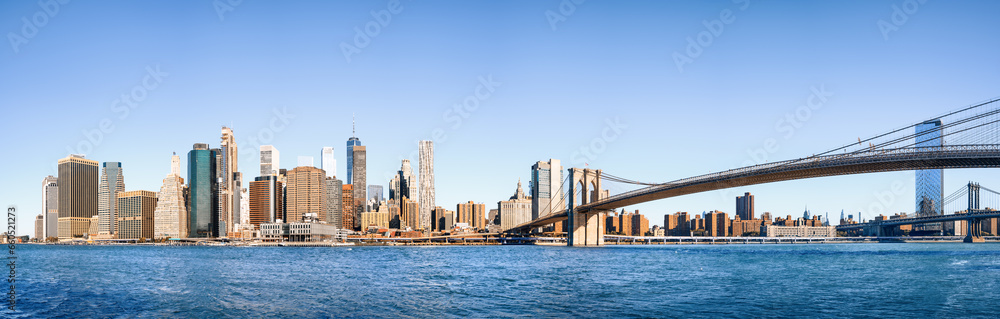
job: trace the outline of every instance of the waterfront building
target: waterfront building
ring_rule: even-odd
[[[259,228],[261,224],[272,223],[284,219],[284,184],[278,180],[277,176],[260,176],[250,183],[249,196],[249,223]]]
[[[188,212],[188,238],[210,238],[218,235],[217,223],[219,219],[218,192],[218,180],[216,179],[218,151],[209,149],[207,144],[197,143],[188,154],[189,207]]]
[[[353,146],[353,183],[352,181],[354,195],[353,197],[354,201],[353,206],[355,210],[355,215],[360,214],[365,208],[367,200],[366,165],[366,146]]]
[[[275,176],[279,175],[280,165],[280,153],[273,145],[263,145],[259,147],[260,153],[260,176]]]
[[[754,196],[748,192],[743,196],[738,196],[736,199],[736,216],[743,220],[751,220],[755,218],[754,213]]]
[[[562,168],[559,160],[551,159],[547,162],[540,161],[533,165],[531,170],[532,182],[531,192],[532,204],[532,220],[564,210],[567,204],[564,200],[562,185]],[[559,227],[563,223],[558,223],[556,230],[561,231],[563,227]]]
[[[240,223],[242,185],[242,175],[239,171],[238,166],[238,149],[232,129],[228,127],[223,126],[221,130],[221,138],[220,147],[217,154],[217,165],[216,176],[219,181],[217,199],[218,199],[219,213],[217,224],[218,229],[217,233],[219,237],[229,237],[229,233],[235,229],[235,225]]]
[[[390,214],[387,210],[386,212],[364,212],[360,214],[361,226],[362,230],[366,229],[373,226],[380,229],[390,229]]]
[[[154,238],[182,238],[187,236],[187,217],[186,187],[184,184],[184,178],[180,176],[180,163],[179,156],[173,155],[171,159],[171,169],[169,174],[163,179],[163,183],[157,196],[156,206],[154,210]]]
[[[43,213],[36,216],[36,217],[34,225],[35,232],[34,233],[34,238],[38,241],[42,241],[44,240],[44,236],[43,231],[45,218]]]
[[[321,160],[322,168],[326,173],[328,177],[332,178],[336,178],[337,172],[337,163],[334,154],[334,147],[323,147],[321,154]]]
[[[688,213],[686,212],[678,212],[671,215],[664,215],[664,232],[669,236],[691,236],[691,231]]]
[[[434,156],[433,141],[427,140],[418,141],[419,155],[419,201],[420,205],[419,214],[419,228],[428,231],[432,228],[432,211],[436,205],[436,198],[434,168]]]
[[[437,205],[434,210],[434,219],[436,222],[435,231],[444,231],[453,229],[455,224],[455,212],[453,211],[447,210]]]
[[[286,189],[286,222],[293,223],[304,221],[304,217],[309,216],[313,216],[321,218],[326,216],[327,202],[328,197],[327,190],[326,173],[321,169],[310,166],[300,166],[288,172],[287,177],[288,183]]]
[[[485,204],[478,204],[470,201],[466,203],[461,203],[457,205],[456,214],[456,223],[466,223],[471,227],[478,230],[486,229],[486,213]]]
[[[313,223],[265,223],[260,225],[260,229],[261,237],[266,241],[314,242],[334,239],[338,233],[338,229],[332,225]]]
[[[116,206],[118,194],[125,191],[125,184],[124,186],[122,167],[120,162],[104,162],[99,186],[98,213],[99,217],[98,234],[103,235],[108,235],[112,237],[116,234],[117,230],[116,224],[117,220],[117,213]]]
[[[58,179],[59,183],[58,200],[58,238],[64,239],[80,238],[87,234],[90,227],[91,218],[98,215],[98,200],[99,166],[97,161],[87,159],[82,155],[74,155],[58,160]]]
[[[50,175],[43,179],[43,207],[42,211],[44,216],[43,229],[43,235],[42,239],[46,239],[50,237],[59,237],[58,232],[58,198],[58,178]]]
[[[942,206],[944,197],[943,190],[944,171],[940,169],[930,169],[928,170],[915,170],[916,185],[915,190],[915,205],[916,217],[934,216],[943,214]],[[933,148],[943,146],[942,122],[939,118],[918,124],[916,127],[915,148]],[[916,224],[913,230],[924,233],[942,234],[942,223]]]
[[[353,184],[344,184],[342,187],[342,198],[341,202],[342,216],[342,228],[352,230],[356,228],[356,211],[354,208],[354,199]]]
[[[713,237],[723,237],[728,236],[730,223],[727,213],[716,211],[712,211],[707,213],[704,220],[705,222],[705,226],[706,236]]]
[[[649,221],[644,215],[640,214],[638,210],[636,210],[635,213],[630,216],[631,222],[631,232],[632,236],[646,236],[650,229],[649,225]]]
[[[502,201],[498,202],[498,213],[500,216],[500,222],[501,230],[505,231],[513,228],[517,226],[531,221],[532,211],[532,199],[524,193],[521,182],[519,179],[515,194],[510,197],[508,201]]]
[[[342,196],[343,188],[343,182],[335,177],[330,177],[329,173],[325,180],[326,184],[327,207],[326,212],[325,221],[339,229],[345,228],[343,225],[342,206],[343,194]]]
[[[390,182],[389,197],[390,200],[400,200],[404,197],[412,199],[417,198],[418,194],[418,186],[416,177],[413,173],[410,162],[407,158],[402,160],[401,168]]]
[[[761,236],[768,237],[810,237],[814,238],[819,237],[836,237],[836,226],[819,226],[815,227],[809,226],[778,226],[772,225],[763,227],[762,228],[764,232]]]
[[[99,215],[95,215],[90,218],[88,225],[88,229],[84,237],[91,239],[98,239],[99,219]],[[111,239],[111,235],[105,235],[102,239]]]
[[[118,210],[117,222],[118,228],[117,238],[122,239],[149,239],[154,237],[154,213],[157,203],[157,193],[150,191],[140,190],[138,191],[130,191],[118,193],[116,206]]]

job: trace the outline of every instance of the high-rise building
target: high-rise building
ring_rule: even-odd
[[[339,229],[344,228],[343,223],[342,209],[343,191],[343,182],[335,177],[330,177],[329,173],[325,180],[326,184],[327,205],[325,221]]]
[[[726,213],[717,211],[713,211],[706,214],[705,221],[705,226],[706,236],[713,237],[727,237],[729,232],[730,221]]]
[[[284,199],[283,184],[278,180],[277,176],[260,176],[250,183],[249,196],[249,223],[259,229],[260,225],[266,223],[273,223],[280,219],[284,219]]]
[[[745,220],[754,220],[754,196],[748,192],[743,196],[738,196],[736,199],[736,215],[740,217],[740,219]]]
[[[321,169],[310,166],[300,166],[288,172],[287,175],[288,184],[286,188],[286,223],[294,223],[303,222],[307,216],[322,220],[326,215],[328,194],[327,193],[326,173]]]
[[[50,175],[43,179],[43,213],[44,217],[43,236],[42,240],[51,237],[59,237],[58,232],[58,178]]]
[[[368,185],[368,195],[369,201],[374,201],[376,207],[380,203],[385,200],[384,195],[384,189],[382,185]]]
[[[262,145],[260,148],[260,176],[275,176],[279,175],[280,165],[280,153],[273,145]]]
[[[221,237],[228,237],[228,234],[234,231],[235,225],[240,223],[241,203],[242,175],[239,171],[238,166],[238,149],[232,129],[228,127],[223,126],[221,130],[221,141],[219,151],[217,155],[219,161],[216,174],[220,182],[218,186],[219,216],[218,235]]]
[[[240,209],[240,220],[239,225],[247,225],[250,223],[249,194],[249,189],[245,187],[241,188],[240,202],[241,200]]]
[[[346,147],[347,157],[347,179],[345,182],[352,185],[356,184],[354,178],[356,172],[354,169],[355,162],[354,157],[355,152],[354,147],[362,145],[360,140],[356,136],[356,126],[352,121],[352,137],[348,139]]]
[[[118,193],[116,203],[119,213],[117,217],[118,232],[117,237],[121,239],[150,239],[154,237],[154,213],[157,203],[157,196],[156,192],[141,190],[139,191],[130,191]]]
[[[502,201],[498,202],[498,211],[501,220],[500,225],[502,230],[506,231],[524,223],[530,222],[532,214],[532,200],[524,193],[521,182],[519,179],[515,194],[507,201]]]
[[[432,219],[431,215],[432,211],[436,206],[435,199],[434,158],[433,141],[427,140],[418,141],[419,153],[419,193],[420,212],[419,219],[419,228],[429,232],[432,228]]]
[[[943,202],[943,183],[944,177],[942,169],[915,170],[916,179],[915,196],[916,204],[916,213],[917,217],[923,217],[943,214],[942,206]],[[931,148],[943,146],[942,122],[939,118],[918,124],[916,127],[915,147],[920,148]],[[916,231],[942,233],[942,223],[927,223],[915,225],[914,230]]]
[[[553,159],[548,162],[544,162],[540,161],[533,165],[531,174],[532,178],[531,190],[532,206],[532,220],[564,210],[566,206],[562,188],[562,169],[559,160]]]
[[[327,176],[331,178],[336,178],[337,174],[337,165],[336,160],[334,154],[334,147],[322,147],[321,157],[322,169],[326,172]]]
[[[219,214],[218,199],[218,182],[216,178],[217,166],[217,151],[209,149],[207,144],[198,143],[193,145],[193,150],[189,152],[188,157],[189,207],[188,211],[189,217],[188,238],[208,238],[217,236],[218,228],[217,222]]]
[[[90,227],[91,218],[98,215],[99,162],[87,159],[82,155],[71,155],[58,161],[58,179],[59,183],[58,200],[58,238],[64,239],[80,238],[87,234]]]
[[[39,241],[44,240],[44,236],[43,232],[44,224],[45,219],[44,214],[40,214],[36,216],[35,223],[35,227],[34,238]]]
[[[470,202],[457,204],[456,215],[456,223],[466,223],[471,227],[478,229],[485,229],[486,223],[486,213],[485,204],[479,204],[469,201]]]
[[[419,203],[420,202],[403,197],[399,202],[399,215],[400,223],[399,228],[402,229],[410,228],[415,230],[419,228]]]
[[[413,199],[418,197],[418,190],[416,177],[413,173],[409,159],[403,159],[402,161],[401,168],[390,182],[389,195],[389,200],[400,200],[404,197]]]
[[[154,212],[154,230],[153,234],[154,238],[182,238],[187,237],[188,233],[187,213],[186,188],[184,184],[184,179],[180,174],[180,163],[179,156],[173,155],[171,159],[171,171],[164,179],[159,193],[157,193],[157,202]]]
[[[104,162],[99,187],[99,192],[98,213],[99,217],[98,234],[105,235],[114,235],[117,231],[116,223],[117,221],[117,213],[116,206],[118,194],[125,191],[122,168],[120,162]]]
[[[355,215],[360,214],[365,208],[367,201],[366,165],[366,146],[353,146],[353,159],[352,157],[353,163],[352,167],[353,171],[353,184]]]
[[[343,229],[355,229],[356,225],[356,211],[353,206],[354,198],[353,185],[349,184],[344,184],[342,187],[342,198],[341,202],[342,212],[342,216],[341,220]]]

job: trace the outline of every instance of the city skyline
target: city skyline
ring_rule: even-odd
[[[997,66],[978,66],[967,61],[995,61],[985,55],[998,45],[962,30],[989,30],[996,23],[977,18],[989,10],[953,3],[928,4],[885,40],[876,22],[892,19],[892,2],[856,3],[844,8],[818,3],[779,8],[753,3],[743,11],[738,3],[656,4],[638,11],[636,3],[619,6],[587,2],[552,31],[543,13],[558,9],[557,4],[520,2],[522,10],[503,16],[479,16],[501,4],[457,4],[442,12],[468,28],[439,45],[463,49],[416,52],[429,63],[418,67],[408,58],[385,53],[408,48],[410,41],[431,41],[442,23],[428,23],[425,8],[405,1],[404,9],[372,44],[347,63],[338,45],[354,38],[353,28],[371,20],[370,11],[385,9],[381,4],[317,4],[319,8],[344,16],[342,23],[307,32],[325,44],[297,44],[288,31],[325,20],[313,12],[281,8],[296,18],[291,27],[241,46],[226,28],[251,28],[274,6],[243,4],[220,21],[210,6],[192,14],[198,31],[210,34],[206,40],[167,39],[166,44],[204,46],[202,55],[180,55],[161,45],[144,45],[170,34],[141,35],[188,13],[165,14],[129,31],[110,18],[88,26],[73,10],[103,14],[130,12],[129,19],[141,19],[159,10],[159,3],[114,10],[110,5],[71,3],[17,53],[2,49],[0,70],[21,77],[0,79],[0,101],[16,121],[6,127],[3,142],[15,151],[32,150],[32,155],[5,159],[15,183],[0,187],[3,201],[20,207],[19,234],[29,234],[32,217],[42,212],[42,196],[35,184],[48,175],[57,176],[56,162],[89,143],[88,160],[121,163],[129,181],[126,191],[158,190],[168,172],[167,160],[173,152],[185,155],[196,142],[219,148],[218,127],[232,127],[240,150],[244,188],[255,177],[258,146],[269,144],[281,150],[285,170],[297,156],[314,156],[318,148],[341,143],[352,135],[351,115],[357,113],[358,135],[367,147],[368,184],[388,184],[403,158],[417,165],[417,139],[435,141],[436,204],[446,208],[463,202],[490,203],[507,199],[516,180],[528,181],[531,163],[559,158],[565,168],[587,166],[642,181],[665,181],[728,169],[764,156],[770,161],[803,157],[843,142],[913,123],[996,95]],[[746,191],[761,196],[755,211],[783,216],[807,205],[817,213],[863,210],[867,219],[879,214],[870,208],[881,205],[883,215],[914,211],[914,172],[896,172],[776,183],[687,196],[634,206],[655,223],[665,214],[718,210],[734,215],[732,199]],[[671,56],[686,49],[688,37],[695,37],[725,9],[734,10],[736,19],[680,73]],[[80,57],[55,60],[45,58],[54,42],[88,33],[135,39],[127,50],[97,57],[123,45],[86,37],[80,40]],[[944,193],[973,180],[987,183],[1000,175],[989,169],[945,170]],[[299,52],[320,63],[319,71],[307,71],[305,62],[285,62],[249,51],[274,41],[285,49],[268,51],[285,57]],[[35,3],[7,3],[3,11],[4,30],[20,30],[20,17],[40,11]],[[148,95],[134,108],[111,107],[110,103],[142,84],[150,76]],[[830,98],[804,120],[790,121],[813,94]],[[592,32],[628,35],[625,42],[576,42]],[[819,10],[843,29],[826,30],[812,23]],[[477,110],[457,112],[453,106],[475,96],[481,87]],[[505,39],[524,37],[521,44],[474,39],[477,31]],[[534,32],[506,23],[503,29],[489,27],[507,18],[531,24]],[[514,144],[518,149],[493,159],[480,155]],[[337,172],[347,172],[345,152],[337,150]],[[764,148],[769,138],[780,145],[773,153]],[[214,60],[207,56],[240,56],[242,60]],[[806,30],[825,35],[817,39],[804,39]],[[500,52],[469,58],[459,56],[483,51]],[[232,46],[226,50],[204,45],[214,42]],[[270,77],[288,80],[289,84],[273,85]],[[686,9],[686,16],[670,14],[672,9]],[[106,118],[114,128],[101,131]],[[384,123],[407,123],[411,126],[388,126]]]

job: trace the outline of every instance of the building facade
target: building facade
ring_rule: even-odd
[[[217,178],[220,182],[218,186],[218,197],[219,213],[218,228],[217,232],[219,237],[228,237],[230,232],[234,231],[236,224],[240,224],[241,203],[242,175],[239,171],[238,166],[238,149],[232,129],[228,127],[223,126],[221,130],[221,141],[218,156],[218,168],[216,174]]]
[[[342,206],[343,194],[342,196],[343,188],[343,183],[341,180],[328,176],[325,181],[327,184],[326,190],[327,194],[327,207],[325,219],[327,223],[333,225],[339,229],[345,228],[343,225]]]
[[[417,229],[422,229],[429,232],[433,227],[432,212],[436,206],[436,196],[434,172],[434,146],[433,141],[427,140],[418,141],[419,155],[419,201],[420,205],[419,222]]]
[[[352,230],[356,228],[357,212],[354,208],[354,198],[353,185],[349,184],[344,184],[342,187],[342,198],[341,202],[342,212],[342,228]]]
[[[353,181],[354,203],[355,215],[359,214],[365,210],[367,202],[366,162],[366,146],[353,146]]]
[[[551,159],[547,162],[540,161],[533,165],[531,174],[532,178],[531,196],[532,202],[532,220],[554,213],[564,210],[567,204],[565,203],[562,187],[562,168],[559,160]]]
[[[116,206],[119,212],[116,223],[118,227],[117,239],[150,239],[154,237],[154,214],[157,203],[157,192],[141,190],[139,191],[132,191],[122,192],[118,194]]]
[[[455,223],[467,223],[470,227],[481,230],[486,228],[486,211],[485,204],[478,204],[470,201],[466,203],[461,203],[457,205],[456,214],[456,219]]]
[[[188,216],[187,211],[186,188],[183,177],[181,177],[179,167],[180,163],[179,156],[173,155],[171,159],[171,172],[163,179],[163,183],[157,196],[156,206],[154,212],[154,238],[183,238],[187,236],[187,220]]]
[[[354,178],[355,174],[354,165],[355,165],[354,158],[354,147],[362,145],[360,140],[356,136],[352,136],[352,137],[348,139],[346,147],[347,159],[347,178],[345,183],[354,185]]]
[[[503,231],[511,229],[517,226],[531,221],[532,213],[532,199],[524,193],[521,182],[519,179],[515,194],[507,201],[502,201],[498,202],[498,213],[500,216],[500,226]]]
[[[124,181],[121,162],[104,162],[102,165],[102,171],[99,188],[99,192],[98,213],[99,217],[98,234],[112,236],[116,233],[117,229],[116,225],[117,221],[117,211],[116,206],[118,194],[125,191]]]
[[[418,189],[416,176],[413,173],[410,162],[407,158],[402,160],[401,168],[390,182],[389,189],[389,200],[400,200],[404,197],[414,199],[418,197]]]
[[[305,217],[309,216],[317,218],[322,218],[326,216],[327,203],[326,176],[325,172],[321,169],[307,166],[300,166],[288,172],[287,176],[288,184],[286,188],[286,222],[292,223],[303,222]]]
[[[276,176],[279,174],[280,166],[280,153],[273,145],[263,145],[259,147],[260,153],[260,176]]]
[[[770,225],[762,227],[764,234],[761,236],[770,237],[827,237],[825,238],[836,237],[836,226],[820,226],[816,227],[808,226],[780,226]]]
[[[207,238],[216,237],[218,233],[217,224],[219,214],[218,197],[218,182],[216,178],[217,164],[217,151],[209,149],[207,144],[199,143],[194,145],[193,150],[188,153],[189,206],[188,211],[188,238]]]
[[[743,220],[750,220],[755,219],[754,212],[754,196],[748,192],[741,196],[736,197],[736,216]]]
[[[916,184],[915,190],[916,212],[917,217],[933,216],[942,214],[943,194],[943,170],[939,169],[931,169],[929,170],[915,170]],[[930,148],[943,146],[942,127],[942,122],[939,120],[932,120],[921,123],[916,126],[916,142],[915,147],[920,148]],[[942,223],[929,223],[915,225],[913,230],[921,232],[941,233],[942,229]]]
[[[44,240],[50,237],[59,237],[58,232],[58,178],[50,175],[43,179],[43,209],[42,211],[44,216],[43,237]]]
[[[273,223],[284,219],[284,190],[283,183],[275,176],[260,176],[250,183],[249,196],[249,223],[259,229],[262,224],[269,223]]]
[[[81,238],[88,234],[91,218],[97,216],[98,210],[99,162],[87,159],[82,155],[72,155],[58,161],[59,180],[58,203],[58,238],[63,239]]]

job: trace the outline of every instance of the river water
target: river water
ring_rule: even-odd
[[[358,317],[425,318],[506,317],[660,317],[664,318],[779,317],[954,318],[958,317],[1000,317],[1000,244],[889,244],[616,246],[599,248],[528,246],[366,247],[353,248],[66,246],[17,246],[17,311],[2,310],[3,318],[102,318],[106,317],[229,318],[289,317],[294,318]]]

